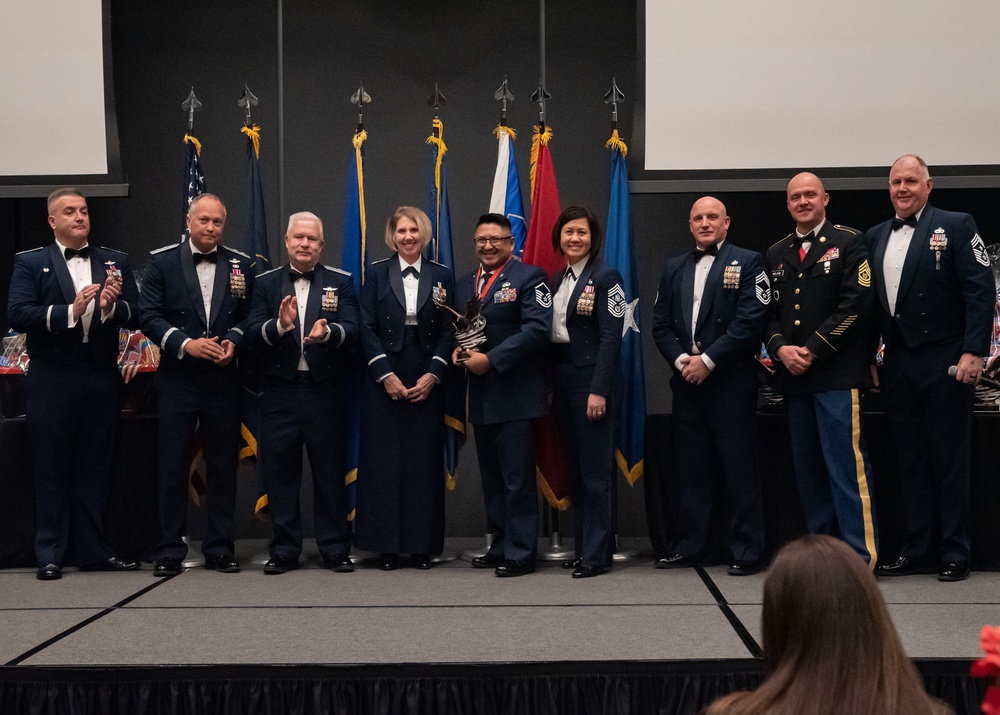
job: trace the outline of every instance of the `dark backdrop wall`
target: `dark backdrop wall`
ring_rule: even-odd
[[[529,101],[540,75],[538,7],[536,0],[411,2],[286,0],[282,3],[284,176],[279,194],[278,5],[274,0],[148,3],[112,1],[115,84],[122,149],[130,190],[128,198],[91,198],[92,234],[96,242],[127,250],[141,269],[149,250],[177,239],[182,225],[181,176],[186,114],[179,108],[192,86],[205,107],[194,120],[209,188],[228,203],[227,243],[239,248],[244,151],[243,110],[236,105],[245,81],[261,100],[253,116],[262,129],[261,162],[273,259],[281,261],[285,213],[311,209],[325,221],[325,262],[339,265],[345,185],[357,112],[348,99],[362,81],[373,100],[366,108],[366,187],[369,256],[374,260],[388,255],[381,238],[390,210],[403,203],[426,207],[430,184],[429,149],[425,144],[434,110],[426,104],[436,81],[448,102],[442,107],[453,230],[459,272],[474,268],[471,236],[476,217],[487,209],[496,157],[494,130],[500,111],[492,96],[506,75],[517,98],[508,109],[508,123],[519,132],[515,146],[526,208],[531,131],[538,109]],[[610,134],[610,109],[601,101],[614,76],[628,97],[619,114],[623,137],[630,142],[633,106],[641,97],[636,68],[636,0],[593,2],[547,0],[547,50],[548,122],[555,132],[550,146],[563,205],[582,203],[607,213],[608,171],[604,142]],[[665,259],[690,247],[687,215],[695,194],[632,194],[644,334],[649,335],[657,279]],[[0,201],[0,322],[6,330],[6,300],[14,252],[50,242],[44,199],[4,199]],[[762,251],[792,228],[781,192],[720,194],[732,217],[731,240]],[[459,489],[448,497],[449,535],[481,533],[484,521],[472,444],[463,453]],[[891,215],[887,191],[834,192],[828,212],[832,220],[864,229]],[[973,212],[987,242],[1000,231],[1000,194],[993,190],[936,190],[931,198],[940,207]],[[648,338],[645,343],[648,410],[669,411],[668,368]],[[641,482],[634,491],[620,482],[621,534],[645,534]],[[247,478],[240,498],[252,499],[252,477]]]

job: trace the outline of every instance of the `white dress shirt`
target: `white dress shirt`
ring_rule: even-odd
[[[911,225],[904,225],[895,231],[891,231],[887,243],[882,266],[888,304],[889,314],[894,315],[899,286],[904,262],[914,233],[915,227]],[[926,206],[916,213],[915,217],[918,221]]]
[[[570,339],[566,325],[568,309],[570,298],[584,269],[589,261],[589,254],[575,264],[567,267],[572,272],[565,276],[553,297],[553,316],[550,337],[551,343],[569,343]]]

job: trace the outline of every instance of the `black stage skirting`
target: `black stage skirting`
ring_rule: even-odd
[[[347,715],[377,713],[386,714],[485,715],[630,714],[691,715],[725,693],[756,688],[763,678],[763,662],[756,660],[584,662],[458,665],[454,664],[370,666],[248,666],[104,668],[0,668],[0,712],[64,715],[138,713],[149,715],[213,715],[282,713]],[[976,715],[986,684],[968,677],[968,660],[916,661],[930,693],[951,704],[958,715]]]
[[[758,414],[761,471],[767,549],[770,554],[807,531],[795,481],[787,419],[783,409],[768,408]],[[971,500],[972,567],[981,570],[1000,570],[1000,478],[1000,412],[976,412],[973,426]],[[905,475],[899,474],[885,413],[864,412],[864,433],[873,469],[873,495],[879,532],[879,562],[895,560],[903,537],[900,493],[905,487]],[[645,496],[650,539],[656,554],[663,556],[673,553],[673,532],[672,499],[676,492],[673,476],[673,446],[670,414],[648,415],[646,425]],[[725,505],[720,505],[713,517],[713,534],[726,535],[727,515]],[[717,545],[720,559],[728,558],[721,541]]]

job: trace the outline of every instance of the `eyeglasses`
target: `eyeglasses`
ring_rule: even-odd
[[[514,238],[510,235],[506,236],[492,237],[478,237],[474,238],[474,243],[476,247],[484,247],[488,243],[493,247],[497,247],[501,245],[503,241]]]

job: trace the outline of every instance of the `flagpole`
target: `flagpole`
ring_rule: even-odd
[[[279,226],[285,215],[285,193],[284,189],[285,179],[284,126],[284,92],[283,71],[284,67],[283,28],[283,0],[277,0],[276,7],[277,17],[276,21],[277,35],[277,152],[278,178],[278,204]]]

